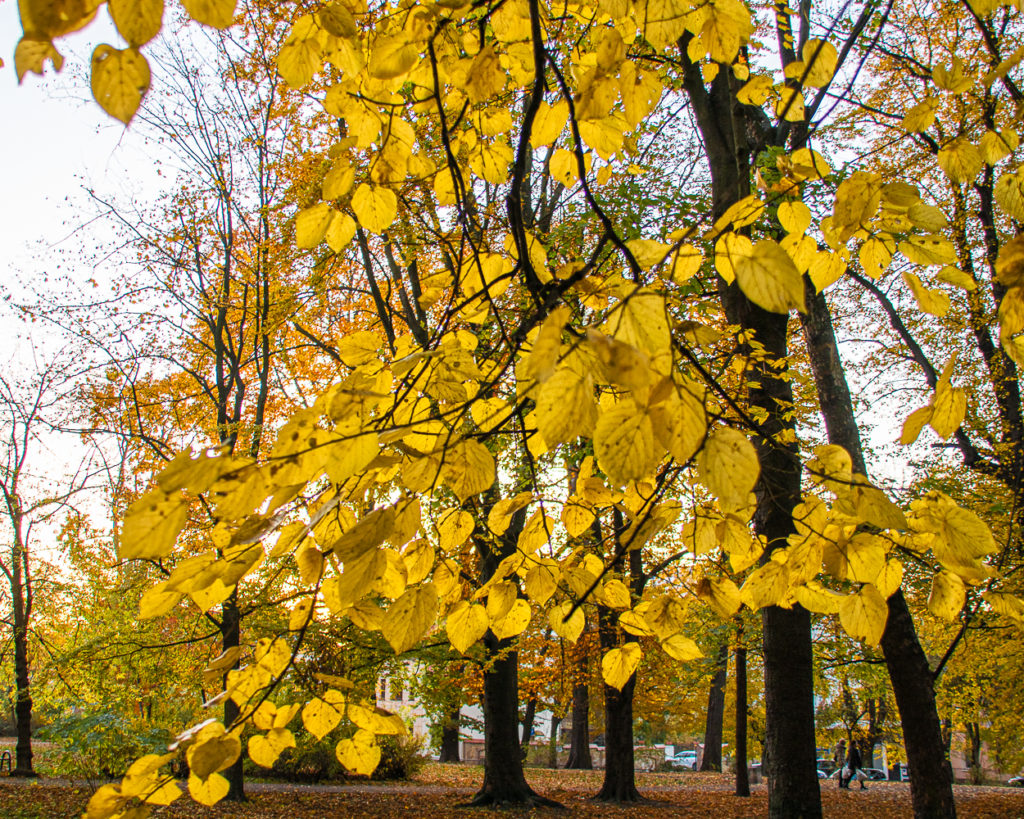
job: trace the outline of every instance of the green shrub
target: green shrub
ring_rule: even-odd
[[[145,724],[112,711],[79,712],[60,715],[51,719],[39,733],[40,739],[55,743],[58,747],[53,766],[53,775],[88,779],[121,777],[136,758],[149,753],[164,753],[173,736],[168,730]]]
[[[423,767],[427,760],[423,753],[425,745],[423,738],[411,735],[402,736],[385,736],[378,739],[381,750],[381,760],[371,778],[375,780],[407,780],[413,778]]]

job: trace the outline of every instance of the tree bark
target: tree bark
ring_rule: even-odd
[[[633,725],[633,699],[637,676],[635,672],[620,690],[604,683],[605,705],[605,773],[602,788],[594,798],[602,802],[627,803],[642,801],[635,784],[635,771]],[[617,613],[603,606],[598,606],[599,639],[604,652],[617,647],[620,630],[617,624]],[[642,591],[642,568],[640,550],[635,550],[628,553],[630,592],[637,598]],[[619,534],[623,531],[622,513],[617,508],[613,508],[613,521],[617,547]],[[616,568],[621,572],[623,560],[620,555]]]
[[[525,780],[518,726],[518,656],[512,639],[499,640],[489,629],[483,638],[484,656],[483,686],[484,746],[484,778],[481,787],[469,804],[473,806],[494,806],[519,805],[560,807],[557,803],[536,794]],[[501,560],[514,552],[525,521],[525,510],[519,510],[512,517],[511,523],[501,539],[499,549],[493,549],[489,541],[477,540],[475,544],[480,560],[480,579],[482,583],[490,579]]]
[[[536,712],[538,702],[536,696],[532,696],[527,703],[522,723],[522,735],[521,742],[522,752],[525,760],[528,749],[533,737]]]
[[[30,686],[30,669],[28,651],[28,629],[22,561],[21,549],[16,545],[12,559],[12,577],[11,588],[13,600],[13,635],[15,655],[15,669],[16,699],[15,708],[17,741],[16,746],[16,765],[13,775],[25,777],[35,777],[32,760],[31,726],[33,705]]]
[[[241,615],[238,605],[236,588],[223,604],[221,620],[222,650],[226,651],[240,645],[240,623]],[[237,802],[247,801],[244,789],[243,754],[222,774],[227,778],[229,785],[227,800]],[[241,712],[239,705],[229,697],[224,702],[224,725],[229,728],[238,718]]]
[[[558,769],[558,729],[563,717],[552,715],[551,730],[549,738],[548,755],[548,762],[547,767],[551,769]]]
[[[742,624],[737,630],[737,646],[735,656],[736,703],[735,732],[735,757],[736,761],[735,788],[736,795],[742,797],[750,797],[750,789],[748,772],[747,727],[748,708],[747,677],[747,651],[744,641]]]
[[[725,694],[727,679],[729,648],[727,643],[723,643],[719,650],[709,690],[704,739],[704,746],[701,763],[699,767],[699,771],[722,771],[722,756],[721,752],[725,706]]]
[[[797,605],[790,609],[773,606],[763,610],[766,726],[766,761],[771,816],[783,819],[790,817],[817,819],[821,814],[814,728],[812,652],[810,614]],[[765,560],[776,548],[783,548],[793,528],[792,511],[800,499],[801,460],[795,442],[793,413],[794,395],[784,366],[788,355],[788,316],[767,312],[747,299],[735,282],[728,284],[719,278],[719,291],[727,321],[758,343],[773,362],[753,361],[748,378],[748,401],[754,417],[761,418],[756,442],[761,469],[756,491],[755,531],[766,540]],[[721,71],[706,88],[701,70],[685,53],[692,35],[684,35],[679,43],[684,69],[684,85],[705,145],[712,184],[712,215],[715,220],[750,193],[751,151],[747,135],[760,126],[736,99],[738,84],[731,72]]]
[[[461,706],[456,706],[448,715],[442,727],[441,739],[439,753],[439,763],[460,763],[459,738],[459,724],[461,712]]]
[[[887,600],[888,618],[881,644],[900,716],[908,762],[914,816],[918,819],[929,817],[956,817],[951,771],[947,763],[935,701],[932,671],[917,636],[912,617],[902,591],[898,590]],[[825,298],[808,283],[807,292],[808,312],[802,318],[804,335],[830,443],[843,446],[850,455],[854,471],[868,476],[851,396],[840,357],[828,306]]]
[[[590,706],[589,691],[589,654],[586,631],[573,648],[575,664],[576,681],[573,690],[570,744],[569,756],[565,767],[569,769],[591,770],[593,766],[590,750],[589,719]]]

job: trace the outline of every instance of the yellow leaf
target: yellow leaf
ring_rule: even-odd
[[[903,576],[903,567],[901,563],[894,559],[889,559],[885,564],[873,582],[874,585],[882,596],[887,599],[898,590],[902,582]]]
[[[647,270],[659,263],[666,257],[671,246],[654,240],[641,238],[628,241],[626,245],[643,270]]]
[[[522,633],[529,624],[532,612],[529,603],[522,599],[516,599],[506,614],[500,619],[491,623],[491,629],[499,639],[507,639]]]
[[[900,444],[907,445],[916,441],[922,429],[930,420],[933,410],[932,406],[928,405],[920,408],[912,412],[904,422],[899,440]]]
[[[589,530],[595,519],[595,514],[591,506],[579,500],[571,500],[563,506],[561,518],[570,537],[579,537]]]
[[[970,183],[981,170],[984,164],[981,155],[976,147],[966,138],[961,137],[956,139],[938,152],[937,160],[940,167],[951,180],[956,183]]]
[[[593,379],[588,375],[582,375],[573,368],[564,366],[556,370],[554,374],[542,384],[536,400],[536,418],[539,431],[549,447],[572,440],[581,435],[588,436],[592,434],[597,421],[598,409],[595,401]]]
[[[941,571],[934,576],[931,590],[928,601],[928,609],[934,616],[952,623],[958,616],[964,605],[966,597],[966,590],[963,580],[956,575],[946,571]]]
[[[812,216],[809,208],[801,201],[792,202],[785,201],[778,206],[778,219],[784,230],[791,234],[804,234],[810,225]]]
[[[708,578],[701,582],[698,591],[699,597],[703,600],[723,619],[730,619],[739,609],[742,602],[740,590],[730,578],[724,577],[716,579]]]
[[[917,276],[905,270],[902,275],[905,282],[911,290],[917,301],[919,308],[923,311],[939,317],[943,316],[948,312],[950,305],[949,296],[943,291],[926,287]]]
[[[963,422],[966,413],[967,401],[965,390],[951,387],[948,383],[938,383],[932,404],[932,410],[928,422],[942,440],[947,440],[953,435]]]
[[[781,117],[790,122],[802,122],[805,117],[805,104],[802,92],[798,89],[783,85],[778,87],[779,98],[776,102],[775,110],[776,116]]]
[[[488,630],[489,622],[484,606],[476,603],[471,604],[466,601],[460,601],[447,616],[446,632],[453,647],[462,654],[466,654],[468,650],[480,640]]]
[[[529,492],[523,492],[510,499],[501,499],[495,503],[488,515],[488,526],[495,534],[500,536],[506,532],[511,522],[512,516],[518,511],[528,506],[533,500],[533,494]]]
[[[657,451],[650,417],[631,401],[623,401],[602,412],[597,423],[593,440],[595,453],[599,465],[613,483],[621,484],[651,476],[655,471],[659,458]]]
[[[737,92],[737,99],[741,104],[748,105],[758,106],[762,105],[772,92],[773,88],[773,78],[769,75],[755,75],[748,80]]]
[[[567,123],[568,115],[568,104],[564,99],[560,99],[553,105],[542,102],[535,117],[530,136],[530,142],[536,148],[548,145],[556,141]]]
[[[561,346],[562,331],[570,315],[569,309],[563,305],[551,311],[541,326],[525,364],[524,373],[525,378],[542,382],[549,378],[554,372],[556,363]]]
[[[661,293],[646,289],[638,289],[627,295],[617,309],[612,312],[607,321],[607,333],[617,340],[654,356],[667,353],[671,350],[672,337],[667,317],[667,307],[665,299]]]
[[[585,618],[582,607],[578,607],[566,621],[566,616],[573,605],[570,601],[552,608],[549,613],[549,622],[554,632],[567,641],[575,643],[582,632],[585,625]]]
[[[925,131],[935,122],[938,105],[938,100],[931,98],[926,98],[925,100],[909,108],[902,121],[902,127],[909,133],[917,133]]]
[[[620,614],[618,621],[619,626],[626,632],[635,636],[655,636],[655,633],[643,616],[635,611],[627,611]]]
[[[336,757],[343,766],[354,774],[368,776],[373,773],[380,761],[381,755],[381,749],[373,740],[372,734],[367,735],[366,731],[359,731],[355,738],[340,741],[336,747]]]
[[[484,445],[472,440],[463,440],[447,450],[441,476],[442,481],[454,491],[460,501],[487,490],[495,483],[495,462],[493,457]]]
[[[845,631],[852,637],[873,646],[879,643],[884,632],[888,614],[887,602],[873,585],[865,585],[855,594],[847,596],[841,601],[839,611],[840,621]]]
[[[809,611],[824,614],[838,614],[845,596],[828,590],[815,581],[810,581],[803,585],[792,587],[792,592],[798,604]]]
[[[299,212],[296,217],[296,244],[301,249],[308,249],[316,247],[324,238],[326,232],[332,221],[335,214],[324,201]]]
[[[738,258],[734,264],[735,276],[741,290],[754,303],[771,312],[786,313],[795,308],[802,312],[806,311],[803,281],[792,259],[774,240],[766,239],[754,244],[751,255]]]
[[[752,610],[756,610],[770,606],[776,605],[784,599],[789,583],[789,573],[785,564],[770,560],[750,574],[740,590],[741,600]]]
[[[839,240],[844,242],[863,225],[870,221],[877,211],[881,200],[882,181],[880,175],[857,171],[841,183],[837,189],[833,217],[833,226],[839,233]]]
[[[870,239],[862,244],[858,256],[865,273],[874,279],[878,279],[888,267],[892,258],[894,246],[880,239]]]
[[[233,23],[235,8],[235,0],[182,0],[182,4],[189,16],[197,22],[215,28],[221,29],[228,28]]]
[[[539,606],[543,606],[551,597],[557,589],[557,571],[552,566],[542,563],[530,569],[524,579],[524,586],[526,593],[531,600]]]
[[[172,610],[183,597],[183,593],[178,591],[167,591],[168,583],[166,581],[157,584],[149,589],[142,595],[139,605],[139,619],[152,619],[163,615]]]
[[[206,728],[197,738],[197,743],[189,747],[186,756],[191,773],[203,781],[212,775],[229,767],[237,760],[241,752],[241,744],[237,734],[225,732],[223,725],[216,723]],[[203,739],[203,733],[208,735]]]
[[[702,658],[704,654],[693,640],[680,634],[677,634],[670,637],[661,643],[661,647],[669,656],[678,661],[684,662]]]
[[[437,613],[438,595],[433,585],[427,584],[406,591],[400,598],[391,605],[385,614],[381,627],[382,634],[398,655],[412,648],[429,630],[433,624]]]
[[[729,427],[721,427],[710,437],[697,457],[698,472],[702,481],[717,498],[725,511],[732,511],[746,506],[751,492],[760,474],[760,465],[755,448],[743,434]]]
[[[808,271],[812,282],[819,293],[839,280],[846,271],[847,267],[847,261],[840,253],[828,252],[820,252],[815,254]]]
[[[351,206],[359,223],[369,231],[375,233],[383,233],[393,222],[397,214],[397,198],[394,192],[387,188],[362,184],[354,192],[351,202]]]
[[[935,235],[913,235],[899,243],[899,250],[911,261],[925,266],[937,264],[950,264],[957,261],[955,250],[951,242],[943,237]]]
[[[94,98],[107,113],[127,125],[131,121],[150,85],[150,70],[145,57],[134,48],[119,50],[102,43],[96,47],[92,54],[91,85]]]
[[[374,41],[373,49],[371,53],[367,70],[372,78],[387,80],[397,78],[409,72],[420,59],[418,50],[403,35],[381,37]]]
[[[345,705],[345,694],[330,688],[325,693],[306,704],[302,711],[302,719],[304,727],[319,740],[332,731],[339,723],[344,713]]]
[[[256,735],[250,738],[248,745],[249,756],[252,761],[263,767],[272,767],[282,752],[287,748],[293,748],[297,746],[291,731],[283,727],[271,729],[266,735]]]
[[[996,201],[1007,214],[1018,220],[1024,220],[1024,165],[1022,165],[1013,172],[1003,174],[999,177],[994,190]]]
[[[108,4],[110,13],[119,33],[129,45],[137,48],[153,39],[161,28],[164,9],[164,0],[111,0]]]
[[[620,648],[611,649],[602,657],[602,676],[606,684],[620,691],[634,673],[642,657],[642,651],[638,642],[630,642],[625,644]]]
[[[193,799],[203,805],[212,806],[227,796],[230,787],[227,779],[219,774],[213,774],[204,780],[193,774],[189,776],[188,783],[189,793]]]
[[[407,571],[407,584],[414,585],[425,579],[432,571],[435,560],[435,549],[424,537],[410,543],[402,555]]]
[[[356,228],[355,220],[347,214],[334,212],[324,236],[330,249],[335,253],[339,253],[348,246],[355,234]]]
[[[979,150],[985,163],[989,165],[994,165],[1018,148],[1019,138],[1016,132],[1011,129],[1005,129],[1001,131],[987,131],[980,139]]]
[[[600,590],[602,600],[604,605],[614,610],[625,610],[631,608],[632,604],[630,591],[622,581],[617,579],[613,579],[604,583]]]
[[[516,584],[508,581],[493,583],[488,590],[486,610],[489,619],[492,623],[504,617],[511,609],[517,597],[518,591]]]
[[[131,504],[125,516],[119,546],[119,556],[122,560],[135,559],[157,559],[165,557],[171,553],[178,535],[188,516],[188,505],[186,500],[176,493],[170,495],[156,488],[144,495]]]
[[[440,548],[442,552],[451,552],[464,544],[476,525],[471,514],[461,509],[448,509],[438,515],[437,532],[440,536]],[[499,531],[494,524],[490,526],[497,534],[501,534],[509,527],[506,519],[504,528]],[[495,510],[503,502],[499,501],[495,506]],[[509,512],[509,520],[513,514]],[[488,526],[491,518],[487,518]],[[492,509],[492,516],[496,511]]]
[[[805,67],[803,85],[820,88],[828,84],[834,74],[838,61],[838,52],[831,43],[813,37],[805,43],[801,53]]]

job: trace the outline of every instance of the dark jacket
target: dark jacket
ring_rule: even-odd
[[[862,767],[862,759],[861,754],[857,746],[855,744],[850,746],[847,756],[846,764],[852,771]]]

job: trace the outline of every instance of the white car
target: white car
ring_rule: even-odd
[[[670,761],[673,766],[687,770],[696,770],[697,764],[697,755],[695,751],[683,751],[676,754]]]

